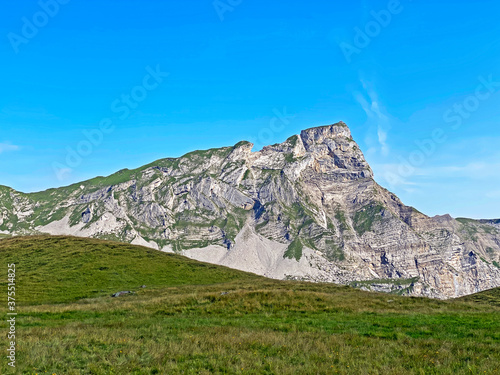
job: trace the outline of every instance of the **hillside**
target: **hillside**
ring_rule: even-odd
[[[292,279],[357,285],[365,289],[394,292],[405,295],[453,298],[500,286],[500,228],[496,220],[453,219],[449,215],[429,217],[404,204],[393,194],[377,184],[370,168],[345,123],[306,129],[282,143],[268,146],[257,152],[252,152],[253,144],[243,141],[229,147],[191,152],[181,157],[162,159],[134,170],[123,170],[107,177],[99,177],[69,186],[37,193],[25,194],[0,186],[0,235],[31,235],[45,233],[56,235],[72,235],[121,241],[185,255],[191,258],[242,270],[277,279]]]
[[[17,334],[19,338],[17,351],[18,373],[83,374],[295,374],[330,373],[353,374],[444,374],[495,373],[500,359],[499,289],[447,301],[365,292],[349,287],[330,284],[272,280],[223,267],[200,263],[177,255],[160,253],[143,247],[91,239],[43,236],[0,240],[0,257],[3,264],[15,262],[18,297]],[[109,294],[121,290],[133,290],[135,294],[112,298]],[[10,373],[5,360],[0,363],[0,373]],[[0,322],[0,329],[7,330],[5,315]],[[0,287],[5,292],[5,278]],[[4,335],[0,344],[6,345]]]
[[[144,284],[149,289],[185,285],[201,285],[223,283],[231,281],[250,281],[260,279],[258,276],[224,267],[198,262],[179,255],[169,254],[138,246],[109,241],[72,237],[44,236],[18,237],[0,240],[0,260],[1,264],[15,263],[17,271],[17,303],[21,305],[30,304],[71,302],[85,298],[93,298],[110,295],[115,292],[129,290],[134,291]],[[7,283],[3,278],[0,286],[5,289]]]

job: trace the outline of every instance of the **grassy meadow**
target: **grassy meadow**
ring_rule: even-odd
[[[366,292],[346,286],[271,280],[251,274],[195,261],[137,246],[83,238],[41,236],[0,239],[1,291],[3,304],[0,324],[2,352],[7,350],[7,263],[16,263],[17,343],[16,369],[9,368],[5,355],[0,362],[0,374],[6,374],[297,374],[500,374],[500,290],[496,289],[455,300],[443,301]],[[112,299],[110,293],[129,289],[133,294]]]

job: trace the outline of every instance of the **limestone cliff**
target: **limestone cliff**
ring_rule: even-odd
[[[368,164],[344,122],[332,125],[307,129],[281,143],[253,152],[251,143],[241,142],[232,147],[191,152],[179,158],[162,159],[135,170],[123,170],[113,175],[39,193],[25,194],[0,186],[0,233],[17,235],[39,233],[68,234],[126,241],[166,251],[175,251],[190,257],[253,272],[275,278],[287,278],[344,283],[367,289],[403,294],[444,298],[460,296],[500,286],[500,223],[496,220],[454,219],[447,215],[431,218],[404,204],[393,194],[378,185]]]

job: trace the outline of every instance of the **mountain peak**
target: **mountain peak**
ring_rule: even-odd
[[[125,170],[104,178],[98,178],[42,193],[22,194],[0,186],[0,236],[39,233],[65,234],[113,239],[181,253],[191,257],[276,278],[296,278],[358,285],[397,293],[444,298],[468,294],[500,285],[500,224],[496,221],[481,222],[468,219],[453,219],[449,216],[430,218],[405,205],[393,194],[378,185],[367,162],[345,123],[339,122],[331,125],[309,128],[281,143],[264,147],[261,151],[252,152],[252,143],[243,141],[231,147],[194,151],[178,158],[162,159],[134,170]]]
[[[304,144],[306,147],[312,145],[319,143],[324,143],[324,139],[333,139],[341,137],[344,138],[352,139],[351,133],[349,127],[343,122],[339,122],[334,124],[316,127],[309,128],[302,131],[300,135]]]

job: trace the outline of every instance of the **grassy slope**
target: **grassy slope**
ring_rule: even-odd
[[[58,237],[0,239],[0,257],[4,270],[0,278],[2,295],[6,294],[5,285],[6,263],[17,263],[18,317],[18,373],[95,374],[207,374],[211,373],[292,374],[317,374],[342,373],[365,374],[438,374],[495,373],[500,362],[500,293],[498,289],[451,301],[440,301],[364,292],[344,286],[270,280],[246,273],[201,263],[135,246],[95,240]],[[138,291],[134,295],[117,298],[108,297],[110,292],[130,289]],[[2,308],[1,332],[7,332],[5,308]],[[11,373],[3,358],[0,363],[0,373]],[[1,346],[6,347],[5,337],[2,333]],[[138,289],[141,284],[147,284],[147,289]]]
[[[81,299],[108,295],[113,292],[125,290],[136,290],[142,285],[146,285],[150,288],[167,286],[209,284],[234,280],[253,280],[258,276],[227,268],[199,262],[174,254],[169,254],[146,248],[116,242],[74,237],[52,236],[34,236],[21,238],[17,237],[0,241],[0,264],[15,263],[18,271],[17,280],[18,292],[17,296],[20,304],[58,303],[75,301]],[[0,288],[6,288],[7,281],[2,277],[0,284]]]

